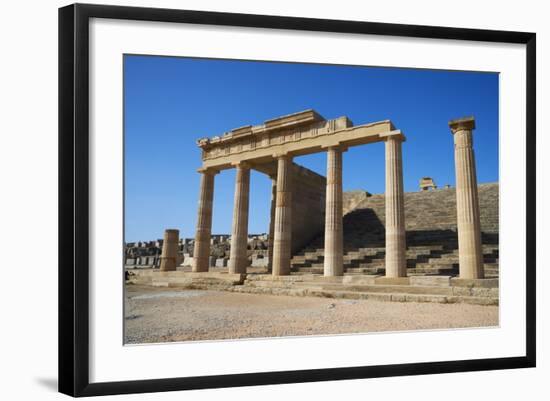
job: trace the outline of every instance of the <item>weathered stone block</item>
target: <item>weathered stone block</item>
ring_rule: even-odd
[[[409,276],[410,285],[417,286],[450,286],[450,282],[451,276]]]
[[[456,287],[452,287],[453,293],[454,295],[461,296],[471,296],[472,294],[472,290],[470,287],[466,287],[454,286]]]
[[[372,275],[361,275],[349,276],[349,275],[343,277],[343,281],[341,281],[345,284],[367,285],[374,285],[377,278],[382,276]]]
[[[451,278],[451,286],[469,287],[471,288],[475,287],[488,288],[495,288],[499,286],[499,278],[477,279],[471,279]]]
[[[379,277],[375,279],[375,283],[377,284],[390,285],[409,285],[409,277]]]
[[[474,288],[470,289],[472,290],[472,296],[479,297],[494,297],[498,298],[499,294],[499,288],[474,287]]]
[[[368,298],[369,300],[384,301],[391,301],[392,297],[393,294],[383,293],[370,293],[368,294]]]

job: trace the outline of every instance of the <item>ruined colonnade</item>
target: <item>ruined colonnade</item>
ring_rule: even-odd
[[[344,152],[348,147],[377,142],[385,142],[386,171],[386,276],[394,278],[407,276],[402,150],[404,135],[387,120],[354,127],[347,117],[327,121],[311,109],[267,121],[262,125],[241,127],[219,137],[201,139],[197,142],[203,153],[203,167],[198,171],[202,174],[194,255],[193,272],[205,272],[209,270],[210,243],[212,219],[212,205],[215,174],[224,169],[237,168],[229,269],[229,273],[246,273],[250,176],[251,168],[269,175],[272,181],[272,202],[269,232],[269,264],[274,276],[289,275],[292,255],[293,183],[293,156],[327,151],[327,173],[326,177],[324,271],[324,276],[342,276],[344,251],[342,165]],[[483,278],[476,172],[472,146],[473,119],[462,119],[449,122],[454,137],[457,183],[457,204],[460,260],[460,276],[464,278]]]

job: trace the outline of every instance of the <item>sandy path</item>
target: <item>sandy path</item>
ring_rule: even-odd
[[[498,326],[498,307],[460,304],[412,303],[386,302],[367,300],[345,300],[308,297],[299,297],[247,294],[227,292],[173,289],[127,285],[125,299],[125,343],[137,343],[219,339],[349,333],[425,329]]]

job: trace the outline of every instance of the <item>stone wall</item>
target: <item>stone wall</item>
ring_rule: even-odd
[[[448,188],[429,191],[409,192],[405,193],[405,215],[407,231],[430,230],[456,230],[457,224],[456,199],[456,188]],[[487,233],[498,233],[499,227],[499,183],[488,183],[478,185],[480,208],[481,231]],[[385,222],[385,199],[384,194],[376,194],[365,199],[358,204],[355,210],[371,209],[374,215],[383,226]]]
[[[302,248],[321,232],[324,232],[326,178],[304,167],[293,163],[293,187],[292,202],[293,206],[292,219],[292,253]]]
[[[457,241],[456,191],[453,187],[434,190],[405,193],[405,217],[407,241],[408,245],[438,244],[453,246]],[[348,212],[343,218],[344,230],[344,246],[346,250],[368,247],[385,247],[385,194],[376,194],[365,198],[358,203],[355,209]],[[484,244],[498,244],[499,216],[499,187],[498,183],[479,184],[480,218],[481,222],[482,238]],[[322,230],[305,248],[312,249],[320,249],[324,247],[324,234]]]
[[[367,199],[371,194],[366,191],[362,190],[355,190],[351,191],[347,191],[343,193],[343,213],[344,215],[348,213],[357,207],[359,203]]]

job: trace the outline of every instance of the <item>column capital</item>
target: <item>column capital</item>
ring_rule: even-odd
[[[457,132],[462,130],[466,130],[470,131],[474,129],[475,129],[475,120],[473,116],[468,116],[470,117],[465,117],[452,120],[449,121],[449,126],[453,135]]]
[[[339,144],[323,145],[320,147],[324,150],[334,150],[342,152],[346,152],[348,150],[348,146],[337,143]]]
[[[237,168],[250,169],[251,167],[250,163],[246,161],[237,161],[231,163],[231,166]]]
[[[278,153],[274,153],[272,156],[273,158],[278,160],[279,159],[292,159],[292,155],[288,152],[280,152]]]
[[[197,172],[204,174],[215,175],[219,173],[219,170],[207,167],[202,167],[198,169],[197,168]]]
[[[401,130],[394,130],[390,131],[379,134],[379,137],[384,140],[399,140],[405,143],[406,139],[406,138]]]

